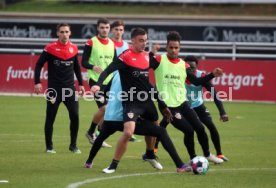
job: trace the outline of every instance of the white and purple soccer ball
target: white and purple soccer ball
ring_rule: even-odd
[[[206,174],[209,168],[209,163],[207,159],[205,157],[201,156],[198,156],[194,157],[191,161],[191,166],[194,173],[195,174],[201,175]]]

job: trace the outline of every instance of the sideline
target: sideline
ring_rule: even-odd
[[[9,181],[7,180],[0,180],[0,183],[9,183]]]
[[[69,184],[66,188],[77,188],[80,186],[90,183],[99,181],[103,181],[113,179],[120,179],[130,177],[141,176],[150,175],[154,175],[171,174],[176,174],[176,172],[157,172],[153,173],[144,173],[128,174],[115,176],[107,177],[101,177],[97,178],[87,179],[83,181],[73,183]],[[238,168],[234,169],[211,169],[208,171],[250,171],[259,170],[269,170],[276,171],[276,168]]]

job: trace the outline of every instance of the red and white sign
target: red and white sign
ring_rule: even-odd
[[[207,72],[211,72],[214,68],[219,67],[223,69],[224,73],[222,77],[215,78],[211,81],[215,87],[217,91],[224,91],[234,100],[242,100],[265,101],[276,101],[276,94],[275,96],[276,88],[276,75],[274,70],[276,69],[276,61],[256,60],[238,60],[234,61],[230,60],[211,60],[201,60],[199,63],[199,69]]]
[[[34,70],[36,62],[40,56],[36,55],[33,56],[31,55],[5,54],[0,54],[0,93],[25,93],[29,94],[33,93],[34,87]],[[47,87],[48,72],[47,69],[47,62],[41,71],[41,81],[44,89],[48,88]],[[87,71],[82,68],[82,74],[83,80],[86,90],[89,90],[89,87],[87,83]],[[76,83],[77,85],[77,80]]]
[[[227,99],[240,100],[267,101],[272,101],[276,102],[276,75],[274,70],[276,70],[276,61],[254,60],[238,60],[234,61],[230,60],[211,60],[201,60],[199,63],[199,69],[208,72],[212,71],[215,67],[219,67],[223,69],[224,75],[221,77],[213,79],[212,83],[214,84],[217,91],[222,91],[227,94]],[[33,93],[34,81],[34,70],[35,64],[39,56],[11,54],[0,54],[0,93]],[[46,89],[48,75],[46,63],[41,73],[41,78],[44,89]],[[87,71],[82,68],[82,75],[86,89],[89,90],[87,82]],[[150,79],[154,81],[154,78],[151,71]]]

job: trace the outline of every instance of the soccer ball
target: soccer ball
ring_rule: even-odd
[[[191,161],[191,166],[194,173],[195,174],[200,174],[198,175],[205,174],[206,174],[209,168],[209,163],[207,159],[205,157],[201,156],[198,156],[194,157]]]

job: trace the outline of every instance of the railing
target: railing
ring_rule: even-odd
[[[212,58],[223,58],[235,60],[244,58],[249,59],[276,59],[276,43],[252,43],[230,42],[217,42],[195,41],[181,41],[181,45],[182,49],[179,55],[182,57],[188,55],[193,55],[199,57],[203,59]],[[57,39],[48,39],[26,38],[12,38],[0,37],[0,53],[24,53],[39,54],[47,43],[48,43],[53,41]],[[166,41],[149,41],[148,45],[148,49],[151,50],[153,44],[156,43],[160,44],[161,47],[158,53],[160,54],[165,52]],[[86,39],[72,39],[71,41],[76,44],[80,48],[79,53],[82,54],[83,52],[83,48],[86,42]]]

